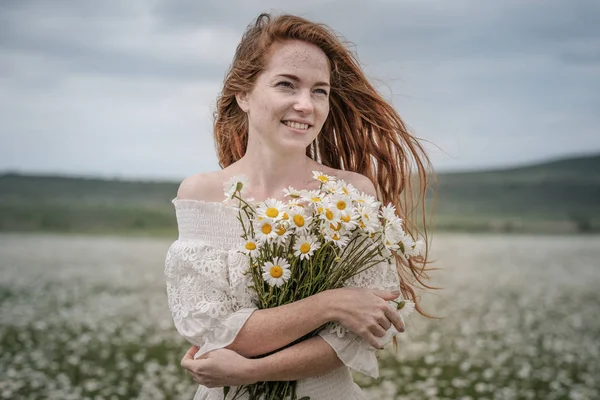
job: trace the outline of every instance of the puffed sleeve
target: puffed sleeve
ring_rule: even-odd
[[[233,342],[239,331],[256,308],[241,308],[235,300],[228,280],[228,252],[195,241],[177,240],[172,244],[167,253],[165,264],[165,273],[168,302],[177,331],[189,342],[199,347],[196,358],[205,353],[217,349],[226,347]]]
[[[374,378],[379,377],[379,371],[378,362],[376,356],[376,349],[363,339],[339,324],[333,322],[328,324],[319,332],[319,336],[323,338],[335,351],[338,357],[345,365],[354,370]],[[399,279],[394,265],[386,261],[381,262],[357,275],[349,279],[344,285],[348,287],[365,287],[373,289],[386,290],[399,290]],[[393,326],[387,331],[386,335],[382,340],[386,345],[397,332]],[[390,301],[390,307],[394,308],[395,304]]]

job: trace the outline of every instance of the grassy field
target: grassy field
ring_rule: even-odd
[[[434,228],[439,231],[506,232],[584,233],[600,231],[600,156],[564,160],[533,166],[497,171],[439,174]],[[143,182],[5,174],[0,177],[0,231],[30,231],[80,233],[115,233],[129,235],[173,235],[176,230],[174,211],[170,201],[176,194],[178,182]]]
[[[529,399],[559,399],[586,400],[599,398],[600,354],[600,321],[597,316],[600,305],[598,260],[600,256],[600,239],[596,236],[556,236],[445,234],[434,237],[434,257],[444,270],[434,278],[445,289],[422,297],[427,310],[443,318],[436,320],[413,316],[406,332],[400,336],[398,353],[390,349],[380,354],[381,378],[374,380],[356,374],[356,379],[372,400]],[[163,274],[163,261],[170,239],[21,234],[0,234],[0,399],[192,399],[196,384],[179,368],[179,361],[188,346],[176,332],[167,308]]]

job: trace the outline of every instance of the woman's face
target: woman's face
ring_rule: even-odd
[[[329,62],[324,52],[316,46],[299,40],[290,40],[274,43],[271,47],[264,71],[259,75],[251,92],[237,95],[238,104],[247,113],[249,125],[249,135],[251,140],[258,140],[259,144],[268,146],[276,150],[305,149],[318,135],[327,117],[329,110],[330,72]]]

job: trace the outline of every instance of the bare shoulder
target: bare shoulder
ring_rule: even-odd
[[[223,200],[223,180],[221,171],[199,173],[188,177],[183,180],[179,187],[177,194],[177,199],[187,199],[211,202],[215,201],[219,202]]]
[[[336,175],[341,179],[342,179],[353,186],[358,190],[372,196],[377,197],[377,193],[374,185],[372,181],[367,177],[359,173],[354,172],[350,171],[336,170]]]

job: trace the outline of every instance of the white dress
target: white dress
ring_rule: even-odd
[[[200,348],[196,356],[227,346],[232,343],[242,326],[257,308],[253,300],[253,294],[248,287],[248,276],[243,274],[248,265],[248,258],[237,251],[243,244],[236,209],[219,203],[176,199],[172,201],[175,207],[179,232],[179,237],[170,247],[166,256],[165,271],[168,301],[176,329],[187,340]],[[336,323],[330,323],[318,334],[333,348],[344,365],[326,374],[298,381],[297,392],[299,397],[310,396],[311,400],[356,399],[365,399],[364,394],[353,381],[350,369],[360,372],[372,377],[378,377],[378,365],[374,347]],[[347,285],[390,290],[398,290],[399,283],[394,265],[382,263],[353,278]],[[223,400],[223,391],[220,387],[210,389],[200,385],[193,400]],[[395,332],[392,327],[388,332],[387,339]],[[232,388],[230,396],[236,389]]]

